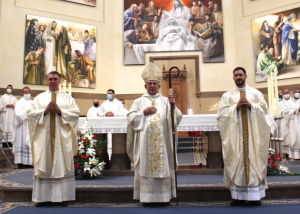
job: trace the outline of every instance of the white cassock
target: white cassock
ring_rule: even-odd
[[[123,109],[123,104],[118,100],[115,97],[112,101],[108,100],[107,100],[104,102],[102,104],[100,108],[100,116],[105,116],[105,114],[109,111],[113,112],[114,113],[114,117],[120,117],[125,116],[121,111],[122,107]],[[111,159],[112,149],[112,135],[113,134],[109,133],[107,135],[107,150],[109,157],[109,159]]]
[[[127,116],[128,117],[127,140],[127,153],[134,165],[135,172],[134,185],[134,199],[143,203],[160,202],[169,202],[171,198],[176,197],[175,176],[173,151],[172,132],[170,108],[169,99],[158,93],[154,97],[146,93],[141,97],[135,100]],[[176,108],[174,111],[176,140],[176,146],[178,141],[177,132],[177,126],[180,122],[182,118],[182,114],[180,110]],[[152,105],[152,101],[157,110],[155,114],[145,116],[143,110]]]
[[[268,151],[270,138],[271,126],[273,123],[269,110],[262,93],[255,89],[246,85],[245,89],[235,88],[223,94],[217,115],[217,119],[220,131],[224,164],[224,176],[223,185],[231,190],[231,198],[238,200],[244,200],[257,201],[264,197],[265,197],[265,188],[267,188],[267,178],[266,180],[267,171]],[[237,109],[237,104],[240,99],[244,92],[247,100],[251,103],[251,109],[246,108]],[[274,128],[272,125],[272,130],[276,129],[276,124]]]
[[[300,103],[298,99],[296,102],[294,98],[290,98],[287,100],[283,98],[283,100],[279,103],[280,105],[280,109],[283,113],[284,117],[283,121],[284,139],[282,146],[283,153],[285,153],[289,154],[289,158],[300,159],[300,130],[299,105]]]
[[[129,112],[126,108],[122,107],[122,109],[120,111],[119,115],[125,117],[128,113]]]
[[[101,112],[101,116],[105,116],[106,113],[110,111],[114,113],[114,117],[125,116],[120,112],[123,107],[122,103],[118,100],[115,97],[114,100],[110,101],[111,100],[105,100],[107,101],[103,102],[100,108]]]
[[[15,130],[12,135],[13,135],[13,142],[12,140],[13,147],[14,157],[15,155],[14,163],[17,164],[31,165],[33,164],[32,159],[32,155],[30,142],[30,138],[28,124],[27,115],[26,111],[29,110],[33,101],[31,99],[27,100],[23,97],[16,103],[14,111],[15,111]]]
[[[87,117],[87,118],[91,118],[100,117],[98,116],[102,115],[100,109],[100,107],[97,107],[93,106],[88,110]]]
[[[75,182],[73,157],[77,152],[78,148],[76,131],[77,133],[79,115],[80,111],[74,99],[69,94],[62,91],[57,91],[53,92],[49,90],[40,94],[33,100],[33,104],[31,108],[27,113],[33,158],[34,166],[34,176],[32,200],[35,202],[47,202],[45,201],[58,202],[75,200]],[[45,116],[44,113],[45,109],[52,99],[54,102],[56,96],[56,102],[61,110],[61,116],[51,111]]]
[[[0,138],[2,139],[2,142],[12,142],[12,132],[14,129],[15,115],[14,108],[7,108],[6,105],[11,104],[12,104],[15,106],[18,100],[11,94],[4,94],[0,99],[0,103],[1,121],[1,128],[2,134],[0,134]],[[1,146],[2,148],[2,143]]]

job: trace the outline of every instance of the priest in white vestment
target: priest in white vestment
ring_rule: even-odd
[[[0,136],[2,140],[1,147],[2,149],[2,143],[10,143],[12,142],[12,132],[14,129],[15,115],[14,108],[18,100],[17,100],[15,96],[12,95],[13,86],[12,85],[8,85],[6,91],[6,92],[0,99],[0,103],[1,123],[1,134]],[[4,145],[7,146],[7,144]]]
[[[101,112],[101,116],[110,117],[116,117],[125,116],[124,114],[120,112],[123,107],[121,102],[117,99],[115,97],[115,92],[113,89],[109,89],[107,92],[107,100],[104,102],[102,104],[100,108]]]
[[[279,103],[280,109],[281,111],[284,116],[283,122],[284,140],[282,145],[282,149],[283,153],[287,154],[288,159],[289,158],[300,159],[300,151],[299,153],[300,145],[300,138],[299,134],[300,130],[299,117],[299,97],[298,100],[294,98],[290,98],[290,93],[288,89],[284,89],[283,94],[283,100]],[[294,90],[294,94],[296,94],[296,97],[299,96],[299,90],[295,89],[297,90]]]
[[[120,112],[122,115],[126,116],[129,111],[123,106],[125,106],[125,102],[124,99],[120,99],[119,101],[121,102],[123,107],[122,108]]]
[[[15,111],[15,129],[13,133],[12,132],[13,142],[12,140],[13,147],[14,159],[14,163],[17,164],[19,169],[27,168],[31,168],[33,163],[32,160],[32,153],[31,149],[29,131],[28,124],[27,115],[26,111],[30,109],[32,103],[31,96],[31,92],[29,87],[25,87],[22,89],[22,93],[23,97],[16,103],[14,111]]]
[[[99,105],[99,102],[96,98],[93,102],[93,106],[89,109],[87,115],[86,114],[87,118],[93,118],[100,117],[102,115],[101,112]]]
[[[59,90],[59,85],[61,81],[61,75],[54,70],[48,74],[47,79],[49,90],[38,95],[33,101],[32,107],[27,112],[34,166],[34,176],[32,200],[36,202],[36,206],[42,206],[46,204],[42,202],[56,202],[63,206],[67,206],[67,201],[75,200],[75,182],[73,157],[77,152],[78,148],[76,131],[77,133],[79,115],[80,111],[74,99],[69,94]]]
[[[246,84],[245,81],[247,77],[245,69],[239,67],[233,70],[233,78],[237,86],[223,94],[217,115],[217,119],[220,131],[222,146],[222,150],[224,162],[224,176],[223,185],[231,190],[231,196],[233,200],[230,205],[235,206],[241,205],[246,201],[255,206],[261,206],[260,198],[265,197],[265,188],[267,188],[267,172],[268,152],[271,129],[272,119],[262,93]]]
[[[138,200],[146,206],[155,203],[163,203],[167,205],[172,198],[176,197],[175,174],[174,162],[172,136],[171,113],[171,107],[170,103],[175,103],[174,97],[165,97],[157,91],[161,88],[160,82],[162,78],[162,71],[155,65],[151,62],[145,69],[142,74],[147,92],[141,97],[134,100],[133,104],[127,115],[128,120],[127,137],[127,153],[134,165],[135,174],[134,183],[134,199]],[[173,111],[175,120],[176,146],[178,141],[177,132],[177,126],[182,118],[182,114],[180,110],[175,107]]]

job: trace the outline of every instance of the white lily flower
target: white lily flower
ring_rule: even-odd
[[[86,163],[85,161],[84,167],[84,171],[85,173],[88,169],[90,172],[90,166],[87,161]]]

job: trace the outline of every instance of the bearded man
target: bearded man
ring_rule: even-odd
[[[182,114],[178,108],[171,109],[170,103],[175,103],[175,98],[172,96],[168,98],[163,96],[158,92],[161,86],[160,82],[162,78],[162,72],[156,65],[151,62],[144,70],[142,74],[147,92],[141,97],[135,100],[127,116],[128,120],[127,139],[127,153],[134,165],[135,172],[134,185],[134,199],[139,200],[146,206],[155,203],[161,203],[168,204],[172,197],[176,197],[175,180],[175,174],[174,161],[172,139],[171,137],[172,133],[171,116],[170,111],[174,112],[175,123],[176,143],[177,141],[177,126],[182,118]]]
[[[217,119],[220,131],[222,146],[222,150],[224,162],[224,175],[223,186],[231,189],[231,196],[233,200],[230,205],[235,206],[241,205],[246,201],[255,206],[261,206],[260,198],[265,197],[265,188],[267,188],[267,178],[266,180],[267,170],[268,152],[270,137],[272,120],[267,104],[264,99],[264,95],[257,90],[245,84],[247,76],[244,68],[238,67],[233,70],[233,77],[236,87],[223,94],[217,115]]]

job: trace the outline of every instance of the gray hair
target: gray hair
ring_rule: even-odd
[[[130,8],[133,8],[138,6],[136,4],[132,4]]]

